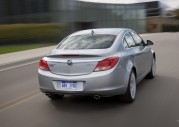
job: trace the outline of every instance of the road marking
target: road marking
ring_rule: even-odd
[[[31,99],[40,95],[41,95],[41,92],[37,91],[36,91],[29,93],[23,96],[10,101],[5,103],[1,105],[0,106],[0,112],[2,112],[14,107],[27,101]]]
[[[7,68],[0,70],[0,72],[12,69],[25,66],[36,63],[39,61],[36,61],[28,63],[15,66]]]

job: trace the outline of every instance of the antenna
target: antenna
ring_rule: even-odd
[[[93,30],[92,29],[91,33],[93,37],[95,32]]]

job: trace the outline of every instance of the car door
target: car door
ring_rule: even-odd
[[[129,32],[128,31],[125,35],[125,38],[124,36],[126,43],[127,41],[128,46],[130,49],[130,51],[133,57],[134,65],[136,68],[137,74],[137,78],[142,76],[142,72],[143,74],[142,70],[143,70],[140,63],[141,63],[142,59],[139,54],[140,52],[139,53],[139,48],[137,47],[135,42],[133,38]]]
[[[151,67],[150,64],[151,66],[150,61],[151,61],[150,58],[150,48],[145,46],[144,43],[143,39],[136,33],[132,31],[130,31],[130,35],[131,34],[133,38],[135,43],[136,43],[135,50],[135,58],[134,58],[136,65],[137,69],[139,72],[139,78],[145,76],[149,71]]]

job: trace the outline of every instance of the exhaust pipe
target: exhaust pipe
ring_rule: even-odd
[[[45,93],[46,96],[50,96],[52,94],[48,93]]]
[[[102,97],[100,95],[94,95],[94,99],[98,100]]]
[[[45,93],[46,96],[47,94],[47,96],[51,94],[47,93]]]

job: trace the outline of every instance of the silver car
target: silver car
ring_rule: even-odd
[[[156,56],[154,50],[151,49],[150,45],[153,45],[153,42],[148,39],[146,43],[137,33],[132,30],[128,29],[112,28],[107,28],[105,29],[93,29],[85,30],[73,33],[60,42],[54,50],[48,55],[40,60],[39,64],[38,75],[40,87],[41,91],[46,94],[49,98],[54,99],[61,98],[65,95],[87,95],[94,96],[94,98],[98,99],[101,97],[117,96],[122,101],[130,103],[134,101],[136,96],[136,84],[146,77],[151,79],[154,78],[156,70]]]

